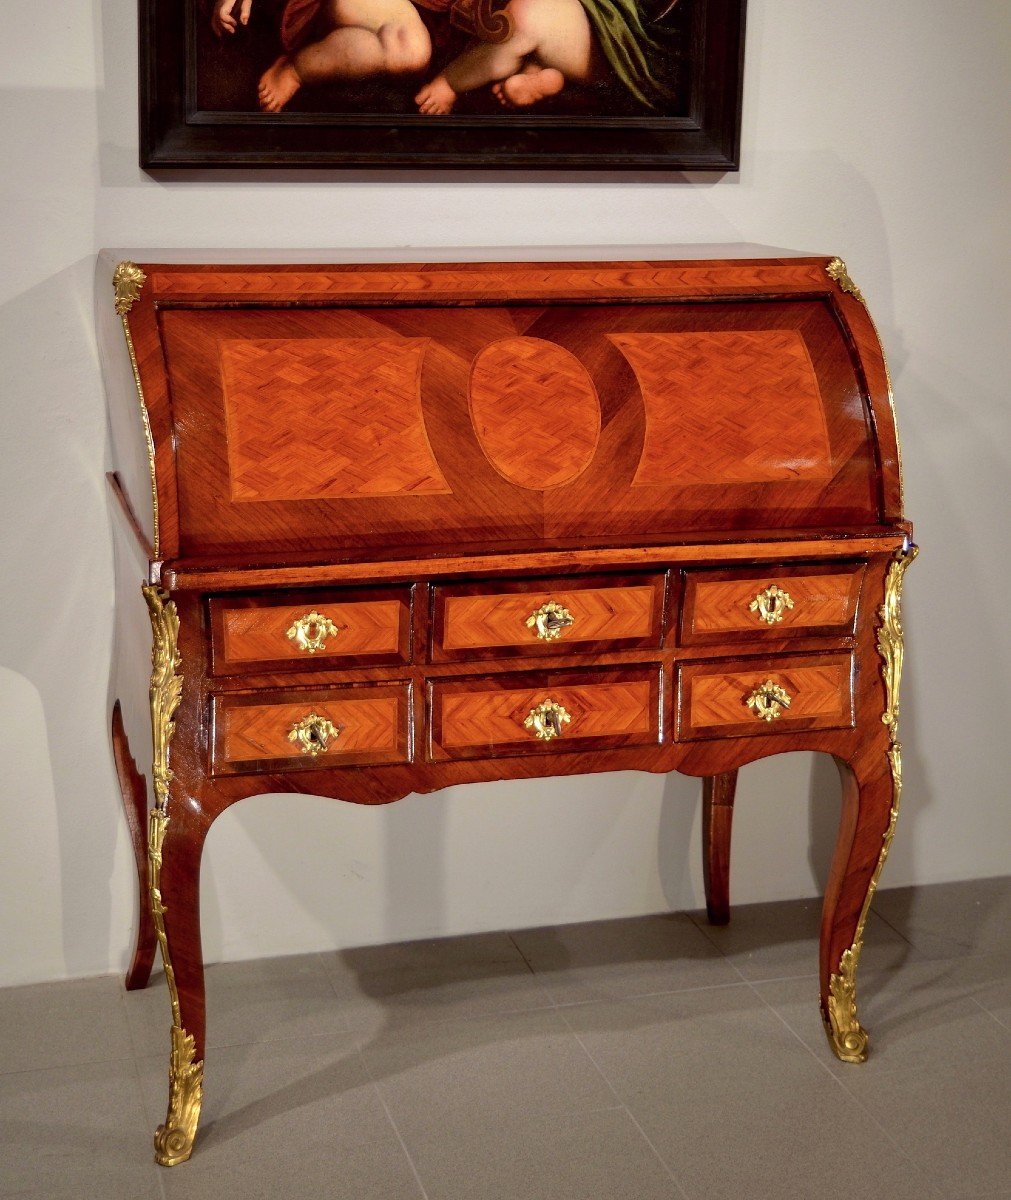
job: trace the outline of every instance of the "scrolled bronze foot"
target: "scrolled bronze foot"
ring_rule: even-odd
[[[155,1160],[159,1165],[170,1167],[189,1160],[192,1152],[200,1117],[202,1098],[203,1062],[194,1062],[194,1039],[178,1026],[173,1026],[170,1072],[170,1090],[168,1110],[165,1123],[159,1126],[154,1136]]]

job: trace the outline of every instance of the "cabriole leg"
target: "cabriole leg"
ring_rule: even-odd
[[[117,699],[112,712],[111,733],[115,764],[136,863],[138,879],[138,922],[134,952],[125,979],[125,985],[128,990],[143,989],[149,981],[156,947],[156,936],[151,914],[149,893],[147,835],[148,796],[146,780],[138,770],[129,748],[120,704]]]
[[[899,811],[902,783],[901,747],[898,739],[899,695],[904,649],[901,616],[901,591],[905,571],[918,552],[911,544],[895,556],[886,573],[883,603],[878,610],[877,648],[882,661],[885,702],[881,733],[868,737],[853,763],[836,758],[842,778],[843,798],[840,829],[823,911],[820,952],[821,1010],[832,1049],[842,1061],[860,1063],[867,1058],[868,1036],[857,1016],[856,975],[868,913],[890,848]]]
[[[708,920],[715,925],[726,925],[730,918],[729,895],[730,860],[733,808],[738,774],[736,770],[703,779],[702,837],[703,841],[703,872]]]
[[[839,835],[823,912],[820,953],[821,1010],[832,1049],[842,1061],[856,1063],[866,1061],[868,1037],[857,1016],[856,977],[870,905],[891,843],[897,816],[896,794],[884,750],[879,757],[883,768],[868,776],[846,762],[837,759],[843,784],[843,806]]]
[[[168,1167],[186,1161],[191,1155],[201,1110],[205,1021],[204,983],[199,918],[199,872],[201,855],[208,824],[174,779],[169,762],[176,712],[182,695],[183,679],[178,643],[179,617],[175,603],[162,588],[146,584],[141,588],[149,611],[153,638],[150,701],[153,742],[152,776],[155,803],[148,822],[148,873],[152,921],[161,951],[172,1010],[169,1104],[166,1119],[154,1136],[156,1162]]]
[[[157,1129],[154,1139],[156,1162],[168,1167],[186,1161],[191,1155],[201,1112],[205,1027],[205,993],[199,921],[199,870],[205,831],[186,821],[186,810],[176,806],[176,815],[170,818],[157,808],[150,814],[150,860],[152,912],[163,959],[172,1012],[171,1047],[168,1108],[165,1122]]]

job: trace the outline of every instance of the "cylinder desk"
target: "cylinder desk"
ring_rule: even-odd
[[[737,769],[764,756],[803,749],[833,755],[843,777],[842,820],[822,911],[819,999],[831,1050],[848,1063],[864,1060],[868,1037],[857,1016],[856,977],[869,907],[893,834],[901,784],[898,693],[903,651],[899,606],[903,575],[916,550],[903,514],[899,452],[887,369],[866,302],[839,258],[695,252],[663,261],[315,265],[137,262],[106,252],[98,265],[98,309],[113,435],[119,617],[111,731],[143,903],[127,987],[144,987],[159,946],[172,1002],[168,1116],[155,1135],[157,1161],[172,1166],[192,1154],[202,1097],[206,1021],[197,888],[202,847],[214,818],[244,796],[290,791],[374,805],[464,782],[633,769],[702,778],[705,882],[710,920],[727,921],[731,822]]]

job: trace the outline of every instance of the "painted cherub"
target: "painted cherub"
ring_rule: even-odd
[[[262,75],[258,87],[259,105],[264,112],[280,112],[302,86],[375,77],[382,75],[409,75],[421,72],[430,65],[432,51],[431,38],[412,0],[287,0],[281,19],[281,40],[285,50]],[[233,35],[250,20],[252,0],[214,0],[211,25],[218,37]]]
[[[415,100],[420,112],[437,116],[451,112],[459,95],[488,85],[505,107],[527,107],[561,92],[567,84],[588,85],[618,81],[643,108],[656,108],[671,91],[663,76],[665,63],[669,63],[669,48],[662,45],[646,27],[638,0],[510,0],[504,10],[513,24],[509,36],[499,44],[475,41],[417,93]],[[678,0],[669,0],[661,15],[666,15]]]
[[[419,91],[414,99],[420,112],[433,115],[447,114],[453,109],[459,95],[489,85],[504,106],[527,106],[560,92],[568,82],[585,83],[600,75],[603,65],[581,0],[510,0],[505,9],[513,25],[509,37],[497,44],[476,40]]]

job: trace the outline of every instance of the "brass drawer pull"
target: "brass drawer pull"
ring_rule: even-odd
[[[746,703],[757,718],[770,722],[780,717],[783,711],[789,708],[792,702],[792,698],[786,690],[772,680],[768,680],[761,685],[747,698]]]
[[[525,622],[526,626],[534,631],[537,638],[546,641],[558,639],[566,628],[573,625],[575,619],[565,607],[554,601],[548,601],[528,617]]]
[[[524,722],[524,727],[540,740],[549,741],[562,735],[564,725],[571,722],[571,717],[564,707],[550,699],[547,699],[531,710]]]
[[[288,639],[294,641],[299,648],[311,654],[326,649],[326,639],[337,635],[340,629],[334,622],[324,615],[313,610],[296,620],[286,633]]]
[[[757,595],[749,604],[749,611],[757,613],[760,620],[771,625],[781,622],[787,610],[791,610],[795,607],[795,603],[788,593],[776,584],[772,584]]]
[[[288,740],[298,745],[302,753],[314,757],[327,752],[331,739],[336,740],[342,731],[341,727],[336,726],[328,719],[312,712],[292,726],[288,734]]]

